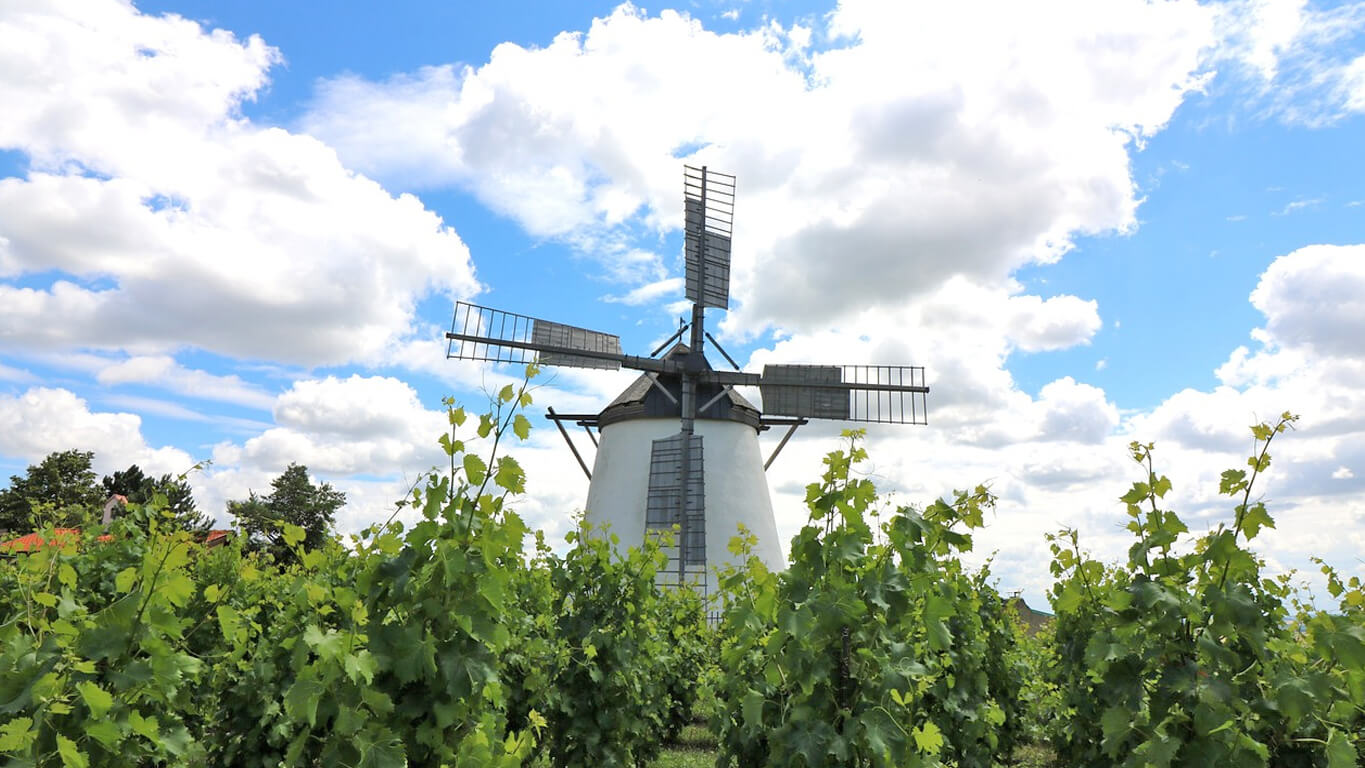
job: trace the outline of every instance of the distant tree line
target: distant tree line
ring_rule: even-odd
[[[51,453],[36,465],[30,465],[23,476],[11,476],[9,488],[0,489],[0,530],[13,537],[46,527],[79,527],[99,523],[104,504],[114,495],[123,496],[129,503],[141,505],[157,504],[169,525],[198,534],[208,533],[214,518],[198,508],[186,476],[150,476],[135,464],[100,479],[92,468],[93,452],[72,450]],[[271,484],[271,492],[262,495],[250,490],[248,499],[228,501],[226,510],[250,549],[268,552],[280,560],[293,556],[283,540],[283,525],[289,523],[305,529],[304,547],[317,548],[333,531],[336,510],[345,504],[345,494],[326,483],[312,484],[305,465],[292,463]]]

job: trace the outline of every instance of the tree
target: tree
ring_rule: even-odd
[[[177,477],[166,473],[159,478],[148,476],[135,463],[128,468],[105,477],[101,480],[106,497],[115,494],[125,496],[131,504],[151,504],[158,493],[166,498],[166,510],[170,515],[175,526],[181,529],[200,534],[205,533],[211,528],[212,519],[198,510],[190,486],[183,476]]]
[[[91,468],[93,451],[68,450],[49,454],[38,464],[28,466],[25,476],[11,476],[9,488],[0,491],[0,529],[16,532],[28,532],[45,525],[60,527],[77,526],[100,509],[106,497]]]
[[[331,532],[336,510],[345,504],[345,493],[334,489],[327,483],[315,486],[309,480],[306,466],[291,463],[282,474],[271,482],[272,491],[269,495],[261,496],[252,491],[246,500],[228,502],[228,511],[237,520],[237,524],[247,538],[248,547],[271,552],[279,562],[290,557],[290,550],[284,541],[283,524],[288,523],[301,527],[306,534],[302,545],[308,549],[319,547]]]

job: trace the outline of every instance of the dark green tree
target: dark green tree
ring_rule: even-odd
[[[166,501],[165,510],[178,528],[200,534],[205,533],[212,527],[212,519],[198,510],[189,484],[183,476],[163,475],[159,478],[148,476],[135,464],[128,468],[104,477],[101,482],[106,496],[117,494],[125,496],[130,503],[146,505],[152,503],[158,493],[164,496]]]
[[[306,466],[291,463],[283,473],[272,481],[272,492],[264,496],[251,492],[246,500],[228,501],[228,512],[236,519],[238,527],[247,538],[247,547],[269,552],[282,562],[292,556],[284,540],[283,525],[287,523],[301,527],[306,534],[302,546],[308,549],[319,547],[331,532],[336,510],[345,504],[345,494],[324,483],[315,486],[309,479]]]
[[[23,534],[49,524],[58,527],[78,526],[89,517],[97,515],[106,497],[91,467],[93,451],[68,450],[49,454],[38,464],[29,466],[24,476],[11,476],[9,488],[0,491],[0,529]]]

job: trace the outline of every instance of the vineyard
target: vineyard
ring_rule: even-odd
[[[1356,766],[1365,747],[1365,591],[1323,563],[1331,598],[1325,609],[1297,595],[1287,576],[1267,577],[1251,543],[1273,520],[1254,496],[1255,481],[1270,467],[1269,447],[1294,418],[1254,427],[1257,449],[1245,468],[1226,471],[1219,486],[1231,509],[1225,522],[1197,539],[1163,502],[1172,484],[1157,471],[1152,445],[1131,447],[1143,477],[1123,497],[1133,542],[1123,563],[1092,560],[1075,530],[1052,535],[1055,622],[1037,636],[1024,634],[984,569],[963,565],[995,497],[983,486],[920,507],[888,507],[855,468],[867,457],[855,433],[825,460],[823,476],[807,488],[808,522],[791,542],[788,569],[772,573],[756,557],[723,572],[717,605],[655,584],[664,557],[652,543],[618,556],[608,532],[579,527],[555,550],[512,509],[526,476],[501,444],[528,436],[527,391],[508,386],[486,414],[473,418],[448,401],[450,431],[439,439],[451,462],[403,501],[416,523],[392,521],[308,548],[301,529],[285,529],[288,559],[245,552],[240,542],[208,550],[165,521],[163,499],[134,507],[105,531],[94,530],[0,561],[0,755],[11,766],[647,766],[684,731],[704,722],[715,741],[717,766],[995,766],[1041,748],[1067,766]],[[731,546],[741,561],[749,542],[739,534]],[[489,453],[469,453],[475,434]]]

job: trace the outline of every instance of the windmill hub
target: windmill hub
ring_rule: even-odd
[[[693,375],[698,374],[705,370],[710,370],[710,366],[704,355],[698,352],[688,352],[683,359],[684,372]]]
[[[618,422],[644,418],[668,418],[675,427],[681,415],[683,376],[675,373],[641,375],[597,415],[595,426],[601,429]],[[701,384],[696,394],[699,401],[697,420],[727,420],[749,425],[756,433],[763,428],[760,410],[733,389],[713,384]],[[692,354],[684,344],[678,344],[662,359],[681,361],[700,360],[703,370],[711,370],[705,356]]]

